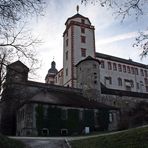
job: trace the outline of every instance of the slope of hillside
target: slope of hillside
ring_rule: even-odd
[[[25,148],[25,146],[22,142],[12,139],[7,138],[7,137],[0,134],[0,148]]]
[[[75,140],[70,142],[72,148],[148,148],[148,127],[142,127],[144,128],[129,129],[131,130],[127,131],[111,135],[103,136],[98,136],[100,137],[86,139],[80,140]]]

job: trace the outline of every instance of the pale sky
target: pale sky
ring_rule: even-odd
[[[141,52],[141,50],[132,47],[133,42],[134,44],[135,39],[138,35],[137,31],[146,31],[148,24],[148,13],[139,18],[140,19],[136,21],[134,17],[130,17],[121,24],[121,18],[116,18],[113,14],[112,10],[108,10],[99,6],[99,4],[91,5],[92,4],[85,6],[83,3],[82,5],[80,0],[50,0],[47,4],[44,16],[37,19],[32,22],[33,33],[41,38],[43,43],[36,49],[39,57],[42,62],[41,68],[37,71],[38,77],[34,80],[38,81],[43,82],[48,70],[51,66],[51,62],[53,61],[53,56],[56,63],[57,70],[60,70],[63,66],[63,33],[65,29],[65,23],[68,17],[70,17],[76,14],[76,5],[79,5],[80,9],[79,13],[84,16],[89,18],[91,22],[95,27],[95,31],[96,51],[106,54],[123,58],[128,59],[145,64],[148,64],[148,57],[141,60],[139,56]]]

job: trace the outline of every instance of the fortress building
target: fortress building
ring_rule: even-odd
[[[63,34],[63,68],[57,72],[55,60],[51,63],[51,67],[48,72],[45,78],[45,83],[41,83],[28,80],[28,76],[29,68],[21,62],[17,61],[7,66],[7,70],[6,81],[3,89],[2,98],[0,102],[0,133],[7,135],[36,136],[61,135],[76,135],[85,133],[86,128],[89,132],[105,130],[117,130],[122,113],[132,108],[139,102],[143,101],[148,102],[148,66],[143,64],[137,63],[131,60],[127,60],[96,52],[95,47],[95,39],[94,26],[92,26],[89,18],[83,16],[78,13],[66,20],[66,28]]]
[[[66,23],[65,24],[66,28],[63,34],[63,68],[55,75],[54,80],[54,84],[59,85],[77,88],[82,88],[79,83],[78,78],[80,80],[79,76],[76,71],[76,66],[80,61],[85,59],[89,56],[90,56],[95,59],[100,61],[100,65],[99,70],[97,66],[98,71],[94,72],[100,77],[97,77],[98,81],[99,81],[106,87],[111,89],[115,89],[134,92],[144,93],[148,93],[148,65],[146,65],[132,61],[133,60],[129,59],[128,60],[101,53],[97,53],[95,49],[95,32],[94,34],[95,29],[92,25],[89,19],[89,18],[83,16],[78,13],[77,14],[67,19]],[[89,64],[85,65],[85,69],[89,69]],[[82,77],[83,80],[86,77]],[[46,81],[48,76],[47,74],[46,79]],[[47,80],[46,83],[48,83]]]

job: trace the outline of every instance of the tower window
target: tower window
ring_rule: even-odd
[[[94,84],[97,84],[97,81],[95,79]]]
[[[66,35],[68,38],[68,31],[67,29]]]
[[[68,38],[66,41],[66,46],[68,46]]]
[[[66,60],[68,60],[68,51],[66,51]]]
[[[85,33],[85,28],[81,28],[81,33]]]
[[[96,69],[97,67],[97,65],[95,64],[93,64],[93,68]]]
[[[86,43],[86,37],[85,36],[81,36],[81,43]]]
[[[66,68],[66,76],[68,76],[68,68]]]
[[[85,20],[83,19],[81,19],[81,23],[84,24],[85,24]]]
[[[86,49],[85,48],[81,48],[81,55],[82,57],[86,57]]]

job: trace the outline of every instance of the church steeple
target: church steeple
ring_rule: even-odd
[[[55,76],[58,72],[57,68],[56,70],[56,65],[55,61],[52,61],[51,64],[51,68],[49,69],[47,74],[45,78],[45,83],[54,84],[54,78]]]

